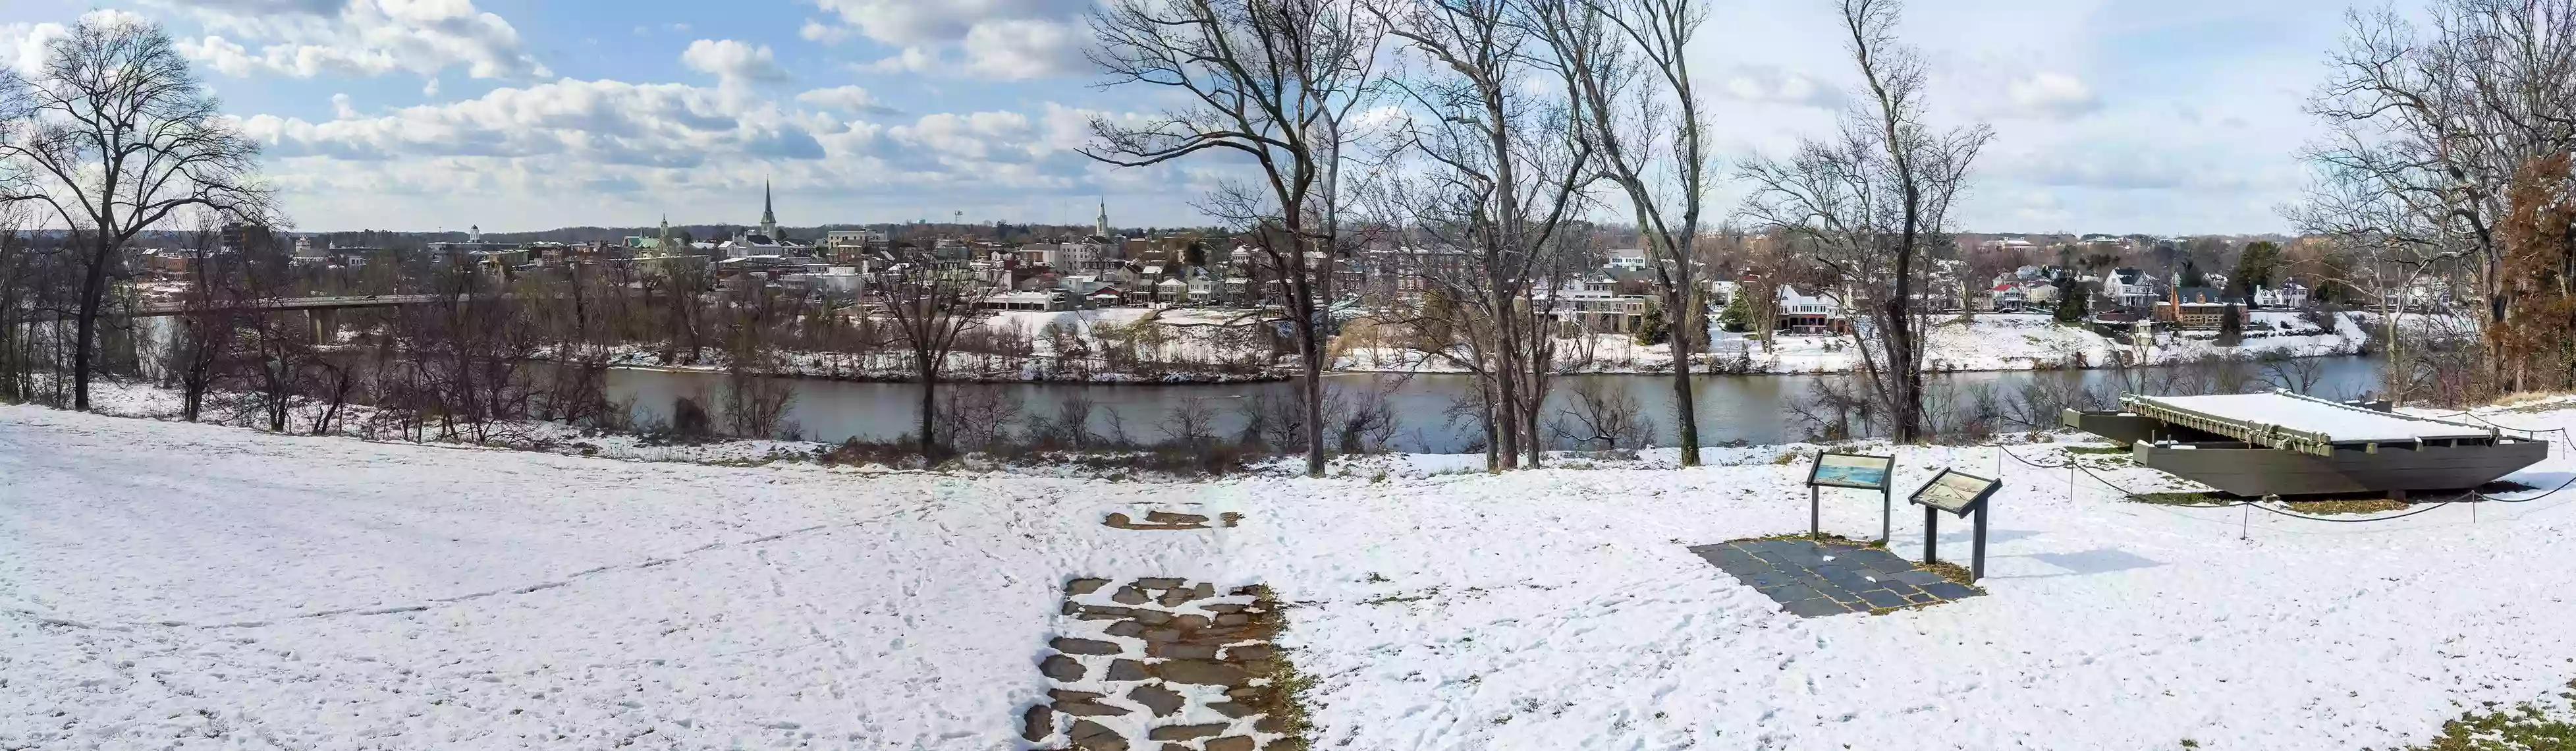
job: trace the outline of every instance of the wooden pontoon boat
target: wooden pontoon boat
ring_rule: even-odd
[[[2138,463],[2241,496],[2386,493],[2399,498],[2416,491],[2451,491],[2475,488],[2548,457],[2548,443],[2504,434],[2496,428],[2393,413],[2385,404],[2343,403],[2278,391],[2267,393],[2181,397],[2122,396],[2120,412],[2063,412],[2064,425],[2132,445]]]

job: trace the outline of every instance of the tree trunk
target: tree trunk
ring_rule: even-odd
[[[109,251],[103,239],[86,273],[77,318],[74,349],[73,388],[74,408],[77,412],[90,410],[89,383],[94,339],[104,283],[104,265]]]
[[[930,361],[927,354],[922,354],[919,360],[922,364],[919,368],[920,399],[919,410],[920,414],[919,433],[920,449],[926,464],[935,465],[940,459],[938,445],[934,437],[936,369],[927,365]]]
[[[1304,410],[1307,416],[1304,427],[1306,445],[1306,463],[1308,477],[1324,477],[1326,456],[1322,440],[1323,430],[1320,371],[1320,358],[1312,355],[1304,356],[1301,395]],[[1314,347],[1312,336],[1308,336],[1302,346],[1310,350]]]
[[[1681,467],[1698,466],[1700,452],[1690,358],[1692,337],[1685,334],[1704,333],[1705,325],[1693,325],[1695,306],[1693,291],[1688,286],[1667,290],[1668,305],[1682,313],[1670,340],[1673,360],[1673,389],[1676,402],[1677,432]]]
[[[1547,449],[1546,442],[1538,440],[1538,410],[1543,410],[1548,402],[1548,392],[1545,379],[1538,377],[1540,355],[1530,357],[1530,396],[1528,400],[1528,409],[1520,412],[1520,425],[1530,443],[1530,463],[1527,470],[1538,470],[1538,456]]]

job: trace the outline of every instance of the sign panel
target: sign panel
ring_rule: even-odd
[[[1962,516],[1976,509],[2001,486],[1999,481],[1975,476],[1945,469],[1916,491],[1910,499],[1912,503],[1933,507]]]
[[[1870,490],[1885,490],[1895,457],[1853,454],[1820,453],[1814,462],[1808,484]]]

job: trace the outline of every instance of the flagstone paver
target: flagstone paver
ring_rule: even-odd
[[[1956,583],[1884,549],[1841,540],[1814,540],[1790,538],[1766,538],[1693,546],[1691,551],[1782,605],[1783,610],[1802,617],[1816,617],[1908,607],[1930,606],[1984,594],[1981,589]]]

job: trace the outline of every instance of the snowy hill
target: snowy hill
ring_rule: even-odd
[[[1271,587],[1289,607],[1283,643],[1302,674],[1319,749],[2007,748],[2385,748],[2423,740],[2464,705],[2538,698],[2576,677],[2575,607],[2547,588],[2576,576],[2563,542],[2576,527],[2575,491],[2524,504],[2448,507],[2387,523],[2345,524],[2122,501],[2091,480],[2023,466],[1987,447],[1902,449],[1898,485],[1910,488],[1938,465],[2003,474],[1985,596],[1921,610],[1800,620],[1688,552],[1686,545],[1805,530],[1804,460],[1774,461],[1797,446],[1710,450],[1715,467],[1556,469],[1500,475],[1446,473],[1460,458],[1392,457],[1338,479],[1253,477],[1199,484],[857,471],[802,464],[737,468],[269,435],[225,428],[0,406],[0,708],[0,748],[1020,748],[1018,717],[1048,686],[1036,667],[1068,577],[1166,576]],[[1105,528],[1104,514],[1152,506],[1240,512],[1241,526],[1196,532]],[[1825,527],[1857,537],[1877,530],[1878,500],[1857,492],[1826,492]],[[2576,427],[2576,411],[2494,414],[2516,427]],[[1895,552],[1918,555],[1921,516],[1898,507]],[[2558,486],[2576,466],[2563,452],[2518,480]],[[2011,449],[2042,464],[2065,457],[2052,443]],[[1965,526],[1945,527],[1943,550],[1965,553]]]

